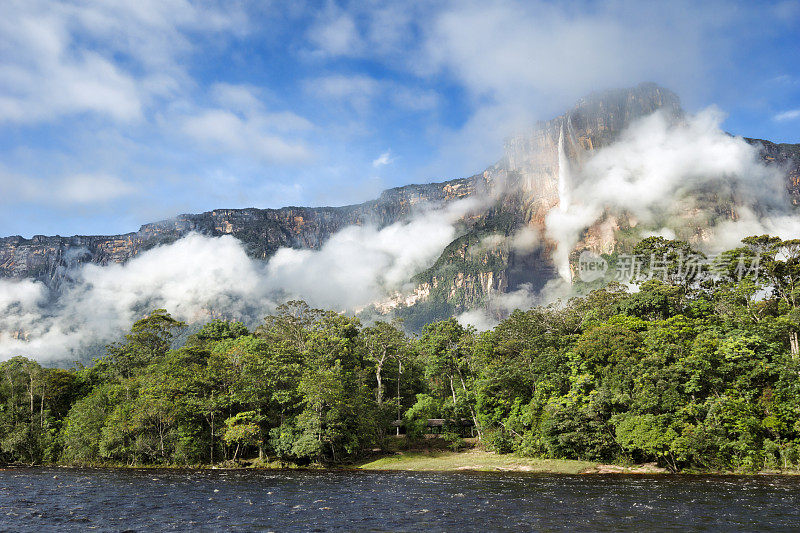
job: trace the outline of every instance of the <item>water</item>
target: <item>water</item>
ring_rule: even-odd
[[[0,531],[124,531],[128,530],[285,531],[592,531],[695,530],[700,531],[743,530],[798,530],[800,524],[800,477],[633,476],[575,476],[480,473],[279,472],[261,471],[136,470],[85,469],[77,470],[40,468],[0,470]]]
[[[558,209],[562,214],[566,214],[569,210],[570,206],[570,188],[569,161],[564,148],[564,143],[565,125],[562,123],[559,136],[558,145],[558,192],[559,202]],[[558,267],[559,274],[567,281],[571,281],[572,276],[568,256],[564,256]],[[569,124],[569,119],[565,118],[565,123]]]

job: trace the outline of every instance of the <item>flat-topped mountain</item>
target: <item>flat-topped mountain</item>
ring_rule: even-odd
[[[199,214],[183,214],[169,220],[143,225],[137,232],[108,236],[38,236],[28,239],[17,236],[0,238],[0,278],[36,279],[56,289],[69,269],[86,262],[102,265],[122,263],[153,247],[173,242],[193,232],[211,236],[231,235],[243,243],[250,257],[268,261],[281,247],[318,250],[336,233],[348,226],[370,224],[380,228],[415,217],[421,206],[442,206],[467,197],[481,200],[481,208],[460,219],[457,235],[431,267],[421,272],[407,272],[413,290],[387,295],[387,300],[374,303],[376,312],[395,311],[424,320],[445,316],[485,304],[489,297],[523,288],[535,292],[559,274],[553,259],[554,243],[543,234],[546,216],[555,208],[570,204],[571,180],[597,150],[612,145],[633,122],[659,111],[670,121],[683,121],[684,114],[676,94],[651,83],[635,87],[590,94],[561,116],[539,124],[507,140],[504,153],[498,162],[477,175],[444,182],[405,186],[387,190],[376,199],[362,204],[339,207],[287,207],[279,209],[221,209]],[[780,144],[754,139],[744,139],[757,147],[764,163],[780,169],[785,175],[785,188],[793,204],[800,204],[800,145]],[[580,245],[594,248],[613,247],[619,230],[633,223],[623,217],[616,217],[610,231],[587,228]],[[521,229],[533,230],[538,237],[521,246],[518,238]],[[718,209],[727,217],[736,218],[735,210],[724,206]]]

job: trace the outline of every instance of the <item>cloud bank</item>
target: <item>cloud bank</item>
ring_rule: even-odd
[[[240,242],[229,236],[215,238],[193,234],[177,242],[147,251],[123,265],[87,265],[69,270],[59,293],[51,293],[41,282],[0,280],[0,359],[22,354],[42,359],[77,358],[88,344],[112,341],[136,319],[154,308],[164,307],[181,320],[200,321],[213,315],[256,321],[281,301],[300,297],[317,306],[345,311],[358,309],[394,293],[412,288],[406,285],[414,273],[429,267],[456,235],[456,224],[464,215],[484,209],[488,203],[472,198],[441,207],[429,206],[410,219],[381,228],[369,225],[348,227],[331,236],[319,250],[281,249],[266,263],[248,258]],[[623,214],[640,226],[644,235],[680,235],[693,220],[712,218],[703,197],[735,206],[736,216],[733,220],[717,217],[704,243],[708,249],[734,247],[744,235],[770,233],[784,237],[800,234],[800,220],[789,211],[782,168],[763,165],[755,147],[720,130],[721,114],[713,108],[677,121],[659,112],[635,122],[621,134],[618,141],[595,152],[580,169],[570,169],[570,202],[564,209],[555,208],[546,216],[544,234],[527,227],[511,237],[508,245],[518,252],[531,252],[545,240],[556,243],[554,263],[568,268],[568,257],[586,230],[609,212]],[[552,284],[540,295],[526,288],[488,298],[486,309],[467,312],[459,317],[462,322],[485,330],[515,308],[525,309],[545,300],[565,295],[564,285]],[[482,240],[481,246],[496,247],[496,235]],[[246,93],[237,93],[242,105],[247,105]]]
[[[571,284],[570,255],[586,236],[586,231],[610,217],[620,217],[638,228],[641,237],[658,236],[691,240],[695,246],[711,254],[740,246],[742,238],[752,235],[770,234],[785,239],[797,238],[800,233],[800,219],[789,201],[786,189],[786,170],[777,165],[765,165],[757,147],[723,131],[720,126],[724,117],[718,109],[710,108],[677,121],[661,111],[633,122],[621,133],[617,141],[594,152],[580,168],[569,168],[571,186],[568,205],[551,209],[546,217],[543,238],[555,244],[552,259],[562,279],[551,280],[538,295],[524,288],[509,294],[489,296],[485,309],[470,310],[458,317],[461,322],[483,330],[494,326],[514,308],[526,309],[538,304],[548,303],[574,295]],[[511,238],[511,245],[523,251],[541,242],[535,231],[525,227]]]
[[[428,208],[412,219],[381,228],[370,226],[351,226],[333,235],[319,251],[282,249],[267,263],[247,257],[241,242],[230,236],[214,237],[191,234],[174,243],[149,250],[123,264],[104,266],[89,264],[70,270],[59,292],[53,294],[43,283],[29,280],[0,280],[0,360],[22,354],[41,360],[59,360],[81,357],[83,349],[93,344],[111,342],[129,329],[133,321],[155,308],[166,308],[178,319],[198,322],[216,315],[256,323],[279,302],[293,298],[303,298],[313,305],[345,311],[364,306],[393,291],[400,290],[412,273],[428,267],[455,236],[457,219],[477,206],[475,200],[463,200],[439,209]]]
[[[723,131],[720,126],[723,116],[716,108],[711,108],[678,122],[673,121],[666,114],[658,112],[637,121],[622,132],[618,141],[595,152],[582,169],[572,171],[573,188],[568,209],[552,209],[546,218],[546,235],[558,244],[555,253],[557,265],[568,265],[568,256],[578,243],[584,231],[600,219],[606,212],[623,213],[652,234],[667,231],[666,235],[686,234],[687,225],[714,223],[715,215],[704,202],[718,202],[734,206],[737,221],[724,221],[711,229],[713,233],[698,244],[713,248],[734,245],[744,236],[778,230],[785,222],[781,222],[789,213],[784,172],[780,167],[764,165],[756,147]],[[561,266],[561,275],[568,278],[568,273]]]

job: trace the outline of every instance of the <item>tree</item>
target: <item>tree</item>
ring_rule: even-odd
[[[255,411],[241,412],[232,417],[228,418],[225,422],[226,429],[223,435],[223,439],[227,445],[237,444],[233,456],[233,460],[236,460],[241,447],[252,446],[257,446],[260,442],[260,432],[258,416]]]
[[[176,331],[185,327],[185,323],[175,320],[165,309],[156,309],[149,315],[135,322],[130,331],[125,337],[125,343],[108,346],[109,360],[122,378],[130,379],[136,369],[143,368],[157,359],[164,356],[170,347]]]
[[[362,333],[366,347],[369,360],[375,365],[376,391],[376,401],[380,407],[383,403],[384,394],[383,375],[384,365],[391,359],[401,364],[408,356],[409,348],[408,341],[404,333],[394,324],[378,321],[374,326],[364,329]]]
[[[449,388],[452,399],[452,416],[458,423],[464,410],[470,414],[480,439],[483,436],[475,405],[474,376],[470,367],[474,332],[461,326],[454,317],[448,320],[427,324],[419,341],[419,349],[426,368],[426,377],[437,385],[442,398],[448,393],[442,386]]]

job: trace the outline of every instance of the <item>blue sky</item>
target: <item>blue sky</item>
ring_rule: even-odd
[[[387,187],[466,176],[481,170],[501,157],[502,138],[539,120],[555,116],[589,91],[653,81],[677,91],[690,112],[715,104],[728,115],[725,127],[730,133],[800,143],[800,2],[763,3],[737,2],[499,2],[191,2],[184,0],[137,0],[133,2],[5,0],[0,11],[0,235],[123,233],[178,213],[226,207],[279,207],[285,205],[340,205],[368,200]]]

